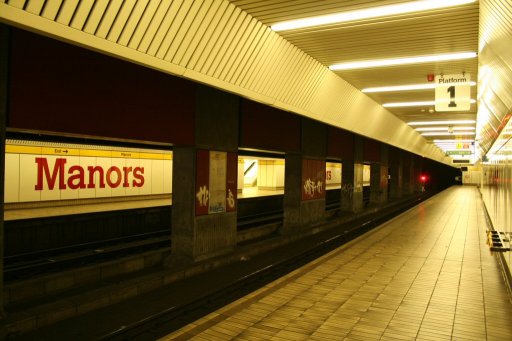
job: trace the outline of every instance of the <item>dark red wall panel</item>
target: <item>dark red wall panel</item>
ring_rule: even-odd
[[[243,100],[241,106],[240,147],[280,151],[300,151],[301,147],[301,121],[299,116],[257,103],[247,100]]]
[[[91,51],[13,28],[10,62],[10,92],[8,126],[18,128],[142,140],[190,145],[194,143],[194,109],[195,87],[193,83],[185,80]]]
[[[363,161],[368,162],[380,162],[381,160],[381,146],[380,142],[371,139],[365,138],[363,144]]]
[[[354,134],[350,132],[346,131],[330,126],[328,130],[328,140],[327,157],[340,158],[343,160],[354,160]]]

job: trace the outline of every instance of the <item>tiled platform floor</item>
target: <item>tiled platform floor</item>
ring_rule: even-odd
[[[355,241],[338,249],[249,295],[163,338],[162,340],[390,340],[512,340],[512,306],[496,259],[490,252],[486,242],[484,213],[477,189],[473,187],[452,187]]]

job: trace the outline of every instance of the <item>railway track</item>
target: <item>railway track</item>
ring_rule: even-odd
[[[338,230],[343,231],[328,238],[315,243],[301,252],[289,258],[281,259],[242,276],[219,289],[206,293],[184,305],[170,307],[129,325],[123,326],[97,339],[98,341],[113,340],[154,340],[167,334],[247,294],[321,256],[356,238],[395,216],[416,205],[427,197],[423,197],[408,201],[381,211],[373,216],[359,219],[343,225]]]

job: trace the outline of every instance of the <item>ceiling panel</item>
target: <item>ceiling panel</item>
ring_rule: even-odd
[[[382,18],[278,32],[284,38],[327,67],[337,63],[366,60],[417,56],[461,52],[478,52],[479,16],[479,2],[450,8]],[[339,76],[360,90],[369,87],[427,83],[427,75],[470,73],[472,81],[478,81],[478,59],[474,58],[460,61],[442,62],[335,72]],[[343,1],[322,0],[318,1],[298,0],[283,1],[273,0],[233,0],[231,2],[267,25],[289,20],[379,6],[402,3],[411,1],[371,1],[367,0]],[[473,104],[468,112],[434,112],[433,106],[398,108],[386,108],[404,122],[423,120],[476,119],[477,105]],[[381,104],[392,102],[432,101],[436,98],[434,90],[419,91],[368,93],[369,97]],[[471,98],[476,100],[478,87],[474,86],[471,90]],[[430,140],[438,137],[425,137]]]

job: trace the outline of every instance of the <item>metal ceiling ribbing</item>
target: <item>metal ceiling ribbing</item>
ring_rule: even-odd
[[[482,154],[486,154],[489,149],[504,127],[512,114],[512,69],[512,3],[508,1],[488,0],[480,0],[480,17],[479,58],[482,65],[480,72],[479,100],[480,104],[478,113],[477,136]]]
[[[418,56],[446,53],[478,51],[479,4],[476,2],[460,6],[408,14],[404,14],[375,19],[366,19],[353,22],[328,25],[278,32],[287,40],[326,66],[352,61]],[[459,74],[464,72],[471,75],[471,79],[476,81],[478,76],[478,59],[420,64],[416,65],[356,70],[336,71],[338,75],[358,89],[380,86],[427,83],[427,74]],[[349,0],[344,1],[322,0],[312,1],[302,0],[232,0],[235,4],[268,25],[294,19],[401,3],[411,1]],[[425,106],[421,108],[393,108],[387,109],[405,122],[414,121],[426,121],[438,119],[476,119],[477,106],[473,105],[469,112],[443,113],[431,113],[432,106]],[[381,104],[402,101],[434,101],[434,90],[405,92],[369,93],[370,97]],[[471,92],[472,98],[477,99],[477,88],[473,87]]]
[[[0,17],[2,21],[19,26],[160,70],[169,73],[224,89],[254,100],[320,120],[443,162],[448,162],[443,154],[412,129],[377,103],[329,70],[316,59],[274,32],[263,23],[229,1],[217,0],[183,0],[179,1],[161,0],[101,0],[95,1],[57,0],[0,1]],[[372,1],[357,1],[358,4],[372,5]]]

